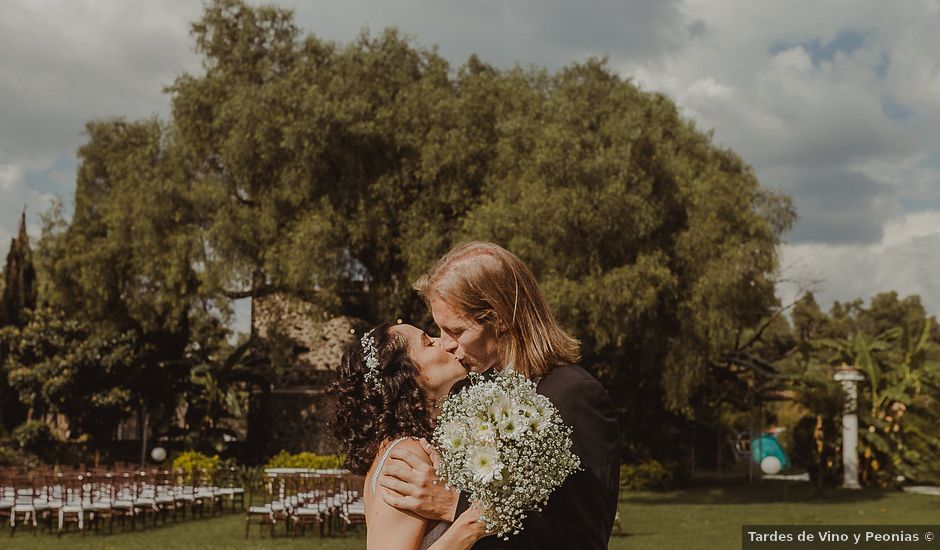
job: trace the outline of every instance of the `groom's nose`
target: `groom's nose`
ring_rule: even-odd
[[[455,339],[449,336],[446,333],[442,333],[440,337],[439,342],[440,346],[446,351],[453,354],[457,348],[457,343]]]

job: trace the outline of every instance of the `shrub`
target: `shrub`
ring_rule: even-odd
[[[319,469],[333,469],[341,467],[346,457],[339,455],[320,455],[309,452],[303,452],[296,454],[291,454],[283,450],[273,457],[265,464],[264,468],[296,468]]]
[[[669,488],[673,483],[675,476],[674,472],[656,460],[649,460],[649,461],[634,465],[626,464],[620,466],[620,484],[623,489],[636,491],[643,490],[661,490]]]
[[[12,449],[6,447],[0,446],[0,466],[12,466],[17,464],[21,462],[21,457]]]
[[[191,475],[195,473],[206,472],[212,476],[220,465],[222,459],[217,455],[210,456],[194,451],[188,451],[180,454],[173,459],[172,465],[175,470],[181,469],[185,472]]]
[[[44,459],[53,456],[57,453],[60,441],[49,425],[42,421],[34,420],[23,423],[13,431],[13,439],[19,444],[20,448],[35,454]]]

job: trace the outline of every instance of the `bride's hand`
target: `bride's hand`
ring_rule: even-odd
[[[477,503],[472,503],[470,507],[466,510],[455,520],[455,524],[458,524],[463,531],[475,541],[486,536],[492,535],[492,533],[487,533],[486,528],[486,523],[479,518],[486,514],[487,510]]]
[[[470,550],[478,540],[490,534],[486,532],[486,524],[478,518],[487,512],[477,504],[473,505],[457,517],[440,539],[431,546],[429,550]]]

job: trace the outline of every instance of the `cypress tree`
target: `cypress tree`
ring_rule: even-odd
[[[24,210],[21,217],[18,235],[12,239],[6,262],[6,267],[4,273],[5,282],[0,310],[0,326],[12,325],[21,326],[25,324],[27,311],[35,308],[36,302],[36,275],[27,233]]]
[[[21,217],[18,235],[12,239],[3,275],[4,283],[0,305],[0,328],[7,326],[21,327],[27,323],[27,310],[34,310],[36,303],[36,277],[26,227],[24,210]],[[26,419],[26,410],[9,384],[4,363],[9,350],[5,338],[0,338],[0,432],[7,432]]]

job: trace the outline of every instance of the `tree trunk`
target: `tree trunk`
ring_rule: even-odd
[[[723,431],[720,425],[719,425],[717,437],[717,469],[719,474],[721,474],[723,470],[723,466],[722,447],[723,443],[722,439]]]
[[[146,453],[148,441],[147,442],[148,432],[148,424],[149,416],[144,406],[141,406],[138,412],[138,423],[140,427],[141,449],[141,455],[140,466],[143,468],[146,464]]]

